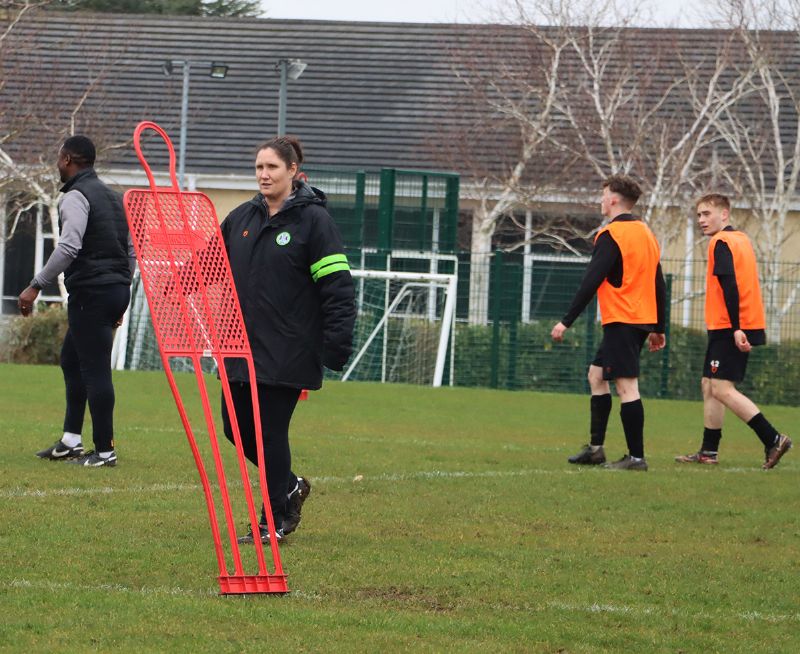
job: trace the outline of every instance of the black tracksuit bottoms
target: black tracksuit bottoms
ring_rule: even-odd
[[[66,408],[63,430],[77,435],[82,433],[87,401],[92,421],[94,449],[98,452],[112,451],[114,438],[113,417],[115,395],[112,381],[111,358],[115,323],[123,316],[130,299],[130,287],[126,284],[109,284],[75,289],[69,293],[67,310],[68,316],[68,328],[62,347],[60,361],[66,388]]]
[[[269,499],[276,528],[281,526],[286,513],[287,496],[297,483],[297,478],[291,470],[291,455],[289,443],[289,425],[301,391],[297,389],[257,384],[257,394],[260,411],[262,438],[266,468]],[[251,463],[258,465],[250,384],[239,382],[230,382],[231,395],[238,422],[244,454]],[[221,410],[225,437],[234,444],[233,433],[225,400],[223,394],[221,404]]]

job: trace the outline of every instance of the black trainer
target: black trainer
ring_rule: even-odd
[[[59,439],[54,445],[36,453],[36,456],[43,459],[54,460],[63,460],[72,459],[83,455],[84,449],[81,442],[74,447],[70,447],[66,445]]]
[[[259,525],[260,539],[263,544],[269,543],[270,538],[267,524],[260,523]],[[238,544],[253,544],[254,540],[252,528],[250,528],[246,535],[242,536],[237,539]],[[280,543],[284,537],[284,532],[283,528],[278,528],[276,531],[277,542]]]
[[[67,463],[88,467],[116,466],[117,458],[115,452],[112,452],[111,456],[107,458],[103,458],[93,450],[91,450],[86,453],[76,458],[69,460]]]
[[[628,454],[626,454],[616,462],[610,463],[604,465],[604,469],[617,470],[648,471],[648,464],[644,458],[635,459]]]
[[[288,496],[286,512],[286,516],[283,521],[283,533],[287,535],[296,530],[301,520],[301,511],[303,505],[311,491],[311,486],[310,481],[306,478],[298,477],[297,484],[292,492]]]
[[[568,462],[572,464],[591,465],[600,465],[606,463],[606,458],[603,447],[599,445],[597,450],[593,451],[591,445],[587,444],[579,453],[568,458]]]

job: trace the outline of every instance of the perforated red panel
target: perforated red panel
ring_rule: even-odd
[[[126,206],[141,273],[153,320],[164,353],[174,355],[196,352],[207,356],[213,353],[240,355],[249,352],[249,345],[214,207],[206,195],[199,193],[179,193],[169,189],[149,190],[133,189],[126,194]]]

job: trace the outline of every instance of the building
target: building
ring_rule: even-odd
[[[557,245],[586,252],[588,234],[596,225],[595,193],[602,173],[627,168],[650,180],[659,160],[657,133],[675,142],[692,128],[697,112],[691,91],[703,90],[732,37],[730,31],[656,30],[598,31],[598,41],[618,39],[606,64],[607,100],[618,100],[622,108],[605,124],[586,95],[593,79],[577,54],[586,47],[585,28],[526,28],[492,25],[396,24],[115,15],[42,12],[25,17],[3,43],[0,117],[5,125],[0,146],[19,167],[52,174],[57,143],[71,130],[91,133],[103,151],[101,174],[122,188],[147,184],[130,143],[134,127],[143,118],[157,122],[179,141],[184,61],[190,64],[185,160],[186,186],[209,193],[221,216],[253,193],[253,147],[275,133],[278,120],[279,62],[298,59],[308,65],[300,78],[288,81],[287,131],[303,139],[311,180],[329,193],[339,218],[354,210],[359,182],[370,217],[357,225],[359,245],[378,238],[380,170],[387,168],[456,172],[461,176],[459,228],[454,249],[472,252],[472,270],[487,263],[493,246],[523,253],[528,264]],[[735,154],[718,138],[713,146],[710,138],[681,176],[679,160],[662,169],[669,194],[649,187],[667,255],[688,266],[703,256],[701,244],[694,242],[690,198],[709,182],[733,183],[718,173],[735,164]],[[12,312],[15,295],[52,248],[52,226],[48,212],[33,205],[17,224],[14,240],[0,239],[3,309]],[[557,110],[542,119],[551,53],[543,36],[563,47],[556,87],[565,93],[556,99]],[[771,254],[777,260],[798,259],[797,215],[791,212]],[[510,182],[525,139],[538,130],[546,134],[518,180]],[[800,51],[777,33],[766,39],[780,51],[786,70],[795,70]],[[756,98],[742,96],[737,116],[764,126]],[[151,139],[147,157],[166,184],[166,151]],[[795,106],[780,116],[780,128],[790,145],[797,138]],[[1,189],[7,202],[28,192],[24,178],[7,183]],[[721,77],[730,87],[741,52],[732,56]],[[479,220],[493,220],[488,240],[479,244]],[[212,62],[228,66],[224,79],[210,77]],[[445,186],[430,193],[430,202],[444,207]],[[408,195],[418,195],[422,177],[417,176]],[[699,309],[686,300],[686,318]],[[775,187],[766,162],[766,184]],[[620,150],[608,154],[608,141]],[[4,220],[5,237],[13,226]],[[513,200],[498,208],[503,196]],[[478,285],[472,292],[489,293]]]

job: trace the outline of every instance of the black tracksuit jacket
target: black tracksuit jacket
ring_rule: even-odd
[[[356,314],[353,284],[339,231],[326,209],[326,199],[322,192],[301,182],[296,184],[293,195],[279,212],[269,218],[266,204],[260,194],[233,210],[220,225],[253,354],[257,383],[314,390],[322,386],[323,365],[341,371],[352,351],[352,337]],[[250,381],[243,360],[227,359],[226,368],[230,381]]]

